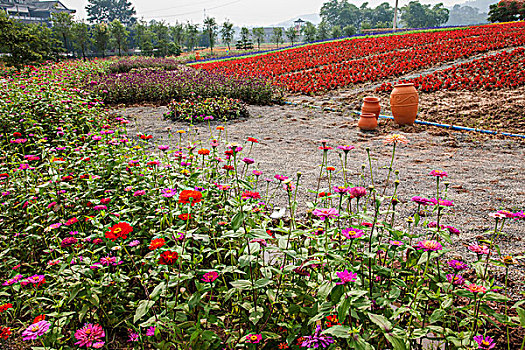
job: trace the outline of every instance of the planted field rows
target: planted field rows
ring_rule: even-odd
[[[395,36],[349,40],[308,46],[261,56],[230,61],[203,63],[193,67],[213,71],[232,76],[238,75],[259,76],[273,79],[274,83],[293,93],[314,94],[356,84],[387,79],[462,58],[468,58],[480,53],[506,48],[525,45],[525,23],[508,23],[501,25],[490,25],[452,31],[417,33],[400,36]]]

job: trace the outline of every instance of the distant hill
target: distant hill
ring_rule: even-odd
[[[287,28],[293,26],[294,21],[295,21],[300,18],[301,19],[306,22],[310,22],[314,24],[314,25],[318,25],[321,21],[320,15],[315,13],[313,14],[306,14],[297,16],[293,18],[276,24],[270,25],[268,26],[271,27],[283,27]]]
[[[458,5],[465,6],[469,6],[474,8],[478,8],[481,12],[488,13],[490,4],[495,4],[499,2],[498,0],[469,0],[467,1]]]

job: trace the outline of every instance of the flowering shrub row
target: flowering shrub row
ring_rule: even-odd
[[[197,121],[201,122],[215,119],[225,121],[248,116],[248,111],[245,105],[242,101],[225,97],[211,98],[203,98],[199,96],[194,96],[193,98],[180,101],[173,101],[168,105],[169,111],[163,116],[175,120],[181,120],[193,122]]]
[[[175,70],[180,67],[180,63],[177,59],[163,58],[143,57],[138,56],[134,57],[121,58],[116,60],[108,65],[107,70],[111,73],[126,73],[134,69],[155,68],[165,70]]]
[[[414,83],[419,90],[425,92],[432,92],[442,90],[469,90],[473,91],[482,90],[489,90],[505,88],[513,88],[525,85],[525,48],[519,48],[509,52],[506,51],[464,63],[439,71],[412,79],[402,80],[397,83],[408,82]],[[384,83],[376,89],[376,92],[384,91],[389,92],[393,89],[393,83]]]
[[[276,87],[265,81],[256,79],[250,79],[242,77],[226,77],[212,72],[198,71],[182,66],[174,70],[145,69],[135,70],[121,74],[113,73],[104,75],[90,76],[87,88],[109,104],[146,102],[167,103],[174,99],[178,101],[197,95],[205,97],[225,97],[239,99],[247,103],[262,105],[269,104],[280,101],[280,94]]]
[[[523,45],[525,26],[523,22],[490,25],[443,32],[416,33],[404,35],[349,40],[302,47],[296,49],[243,59],[229,61],[198,64],[193,67],[233,76],[240,74],[248,76],[260,76],[274,79],[274,83],[292,92],[312,94],[358,83],[379,80],[404,74],[419,69],[496,49]]]

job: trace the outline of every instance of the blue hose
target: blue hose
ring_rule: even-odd
[[[495,135],[501,135],[511,137],[516,137],[520,138],[525,139],[525,135],[494,131],[460,126],[448,124],[443,124],[437,123],[418,120],[415,120],[416,125],[417,124],[447,128],[454,130],[465,131],[470,131],[488,134]],[[307,107],[320,109],[337,112],[341,111],[332,108],[317,106],[313,105],[301,104],[285,101],[284,104],[296,106],[301,105]],[[383,115],[379,115],[380,118],[394,120],[393,116]],[[362,112],[354,111],[356,114],[360,115]]]

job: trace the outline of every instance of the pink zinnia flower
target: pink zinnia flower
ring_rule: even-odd
[[[489,254],[489,248],[485,245],[484,245],[473,244],[468,246],[468,249],[473,252],[477,254]]]
[[[355,148],[354,146],[346,145],[341,145],[337,147],[339,149],[344,151],[345,153]]]
[[[366,195],[366,189],[363,187],[354,187],[349,189],[351,190],[349,191],[350,195],[354,198],[358,198],[362,197]]]
[[[446,277],[449,283],[456,285],[460,285],[464,284],[465,280],[464,279],[461,275],[453,274],[447,274]]]
[[[448,207],[454,206],[453,202],[451,201],[439,198],[440,199],[432,198],[429,200],[435,205],[443,206]]]
[[[256,344],[261,342],[262,338],[262,334],[250,334],[246,336],[246,341],[247,343],[251,343]]]
[[[246,157],[247,158],[242,159],[242,161],[248,165],[252,164],[256,161],[254,159]]]
[[[280,181],[284,181],[288,179],[288,177],[281,175],[277,174],[273,177],[276,179]]]
[[[105,338],[105,332],[99,324],[94,325],[90,323],[86,323],[82,328],[77,330],[74,336],[79,341],[74,344],[81,347],[85,346],[86,348],[93,347],[95,343],[100,343],[101,338]]]
[[[484,337],[481,335],[477,335],[472,339],[478,343],[478,349],[488,350],[493,349],[496,345],[493,339],[489,336]]]
[[[461,261],[457,260],[452,260],[448,262],[448,265],[455,270],[463,270],[468,268],[468,265],[465,263]]]
[[[167,145],[160,145],[158,146],[159,150],[165,151],[169,149],[170,147]]]
[[[22,334],[23,338],[22,339],[26,341],[29,340],[35,340],[37,339],[44,334],[49,331],[50,325],[51,324],[47,321],[43,320],[36,323],[32,324],[24,330]]]
[[[212,271],[204,274],[202,279],[200,280],[204,282],[208,282],[210,283],[214,281],[218,278],[218,273],[214,271]]]
[[[470,284],[464,287],[469,290],[471,292],[475,294],[480,293],[485,293],[487,290],[488,289],[480,285],[472,284]]]
[[[170,198],[176,195],[177,194],[176,189],[171,188],[161,189],[162,195],[162,196],[166,198]]]
[[[411,200],[416,203],[422,205],[427,205],[431,203],[431,200],[423,197],[417,196],[413,196]]]
[[[316,209],[311,213],[316,216],[317,216],[322,220],[324,221],[327,218],[333,218],[339,216],[338,210],[334,208],[323,208],[319,209]]]
[[[140,196],[145,195],[146,191],[144,190],[138,190],[134,192],[133,195],[134,196]]]
[[[362,230],[350,227],[342,230],[342,235],[347,238],[350,239],[354,239],[362,237],[364,235],[364,231]]]
[[[426,251],[435,251],[442,250],[443,248],[441,244],[439,242],[430,240],[424,240],[417,243],[416,248],[419,249]]]
[[[146,332],[146,336],[154,336],[155,334],[156,327],[154,326],[152,326],[148,328]]]
[[[441,178],[449,176],[448,175],[448,173],[444,171],[440,170],[433,170],[428,174],[431,176],[437,177]]]
[[[335,283],[338,284],[345,284],[348,282],[352,282],[356,281],[357,277],[357,273],[351,272],[349,272],[346,268],[345,270],[340,272],[336,272],[337,278],[338,276],[341,280],[342,281]]]

